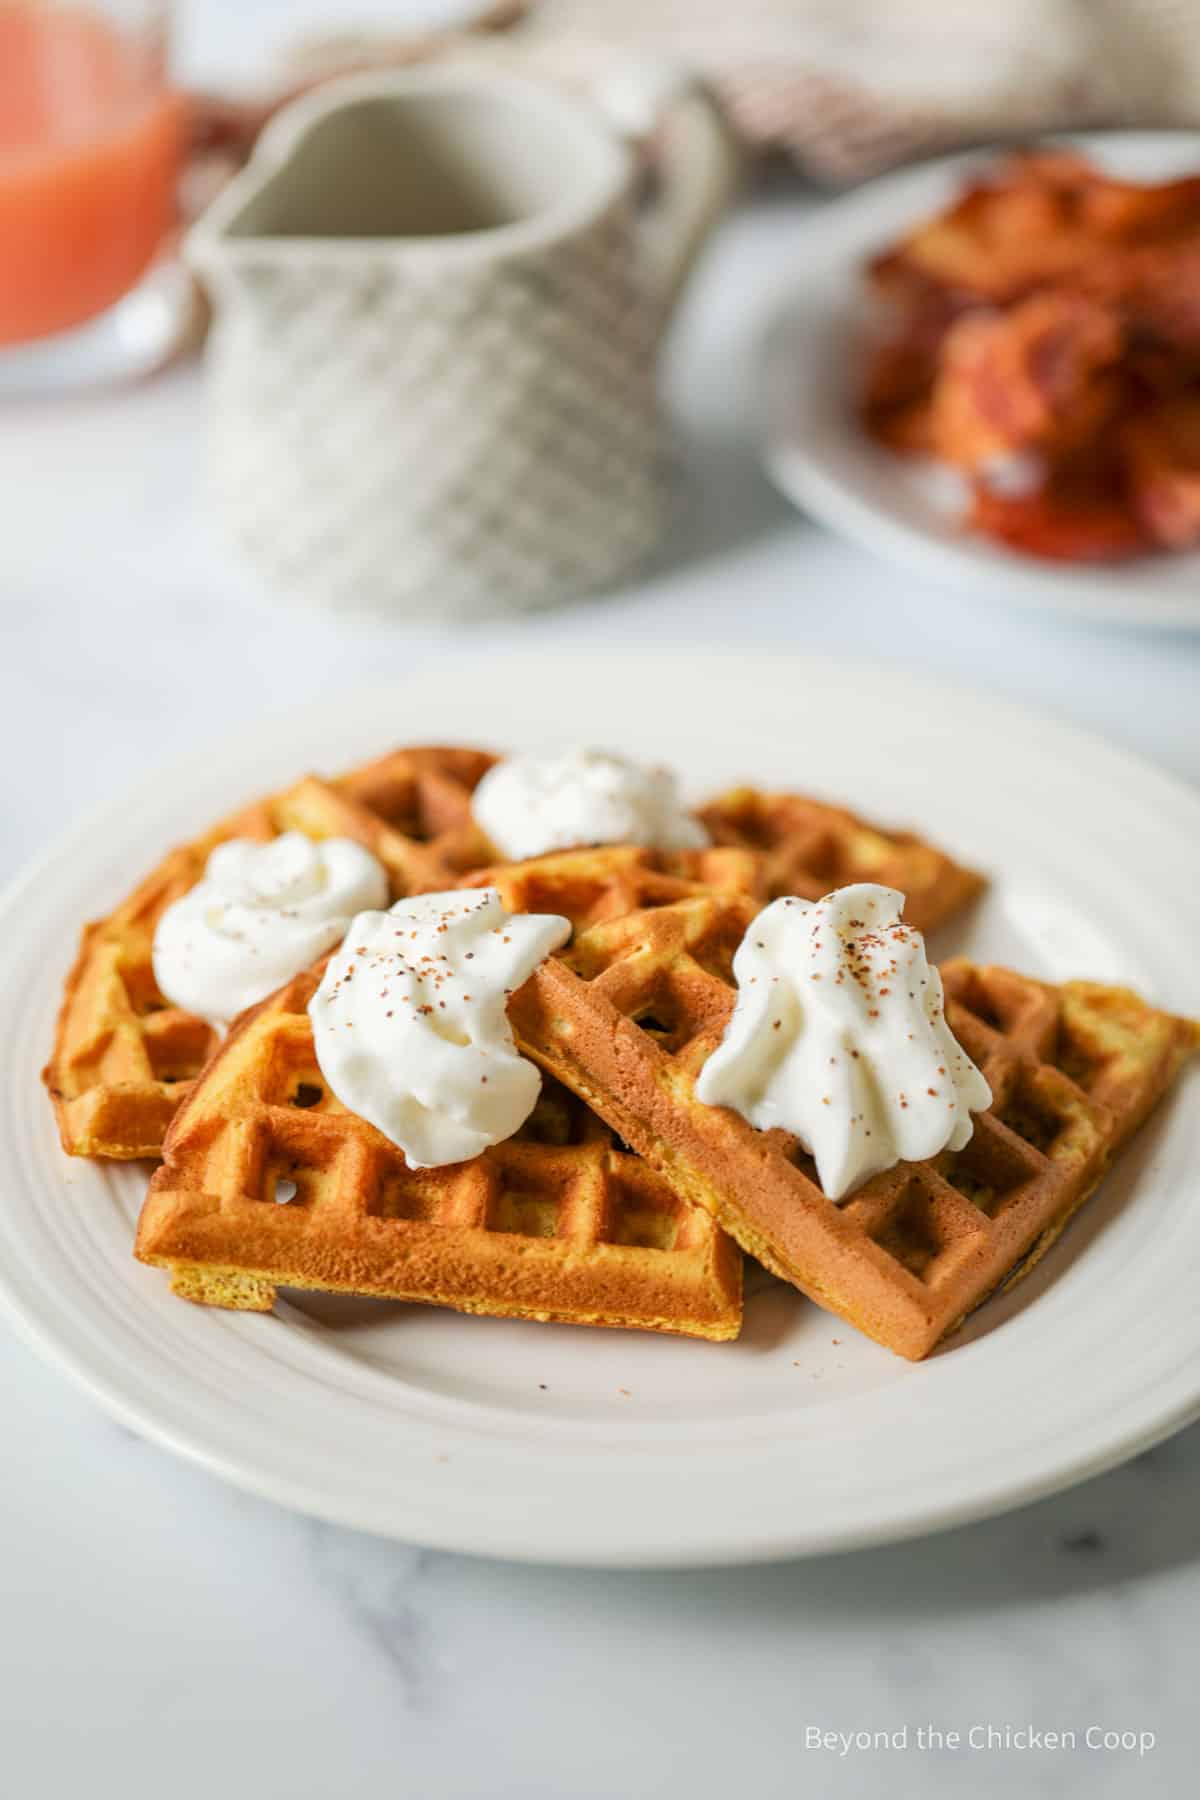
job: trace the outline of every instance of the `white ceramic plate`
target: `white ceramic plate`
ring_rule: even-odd
[[[766,466],[781,489],[812,516],[911,571],[958,585],[969,596],[1058,608],[1102,620],[1163,628],[1200,628],[1200,552],[1145,557],[1122,565],[1070,567],[1023,556],[966,529],[957,520],[952,488],[943,471],[892,454],[869,440],[854,415],[852,400],[857,365],[852,344],[864,304],[861,273],[865,259],[953,198],[967,173],[996,159],[994,150],[933,161],[877,180],[819,210],[796,232],[796,270],[766,336],[763,406]],[[1200,169],[1200,133],[1095,133],[1067,139],[1122,176],[1153,181]]]
[[[0,989],[5,997],[0,1144],[0,1293],[26,1336],[128,1424],[218,1473],[281,1502],[360,1527],[440,1547],[583,1565],[662,1565],[747,1560],[877,1542],[984,1515],[1081,1478],[1142,1448],[1200,1412],[1200,1140],[1194,1075],[1151,1124],[1057,1248],[1011,1296],[986,1306],[947,1351],[913,1367],[765,1277],[751,1294],[742,1341],[725,1347],[641,1335],[476,1319],[390,1303],[291,1297],[275,1318],[205,1311],[171,1297],[164,1275],[132,1261],[130,1243],[147,1171],[64,1159],[36,1073],[50,1042],[58,991],[81,921],[116,900],[166,847],[248,796],[312,767],[338,768],[402,738],[533,746],[592,739],[675,761],[698,793],[743,776],[824,791],[896,822],[916,822],[996,878],[977,914],[938,943],[1060,978],[1077,972],[1136,984],[1157,1000],[1200,1011],[1194,897],[1200,889],[1200,799],[1162,775],[1050,721],[899,674],[770,652],[688,655],[586,652],[436,669],[379,691],[334,697],[210,750],[71,834],[0,902]]]

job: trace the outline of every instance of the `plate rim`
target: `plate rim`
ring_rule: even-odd
[[[993,599],[1022,608],[1050,608],[1065,617],[1104,626],[1194,634],[1200,630],[1200,549],[1188,553],[1196,563],[1196,593],[1165,594],[1139,579],[1134,563],[1107,571],[1106,586],[1087,591],[1093,565],[1057,566],[1013,553],[982,555],[968,536],[961,544],[928,534],[919,525],[891,515],[847,487],[789,425],[789,384],[805,366],[794,324],[804,309],[805,257],[857,212],[869,213],[894,190],[899,209],[893,232],[920,215],[922,201],[906,198],[910,190],[963,175],[1018,144],[996,143],[934,156],[884,172],[827,201],[796,227],[797,252],[788,272],[776,280],[758,342],[756,423],[760,460],[773,485],[799,509],[870,554],[949,589],[960,588],[962,600]],[[1037,144],[1064,146],[1093,152],[1170,153],[1190,144],[1200,167],[1200,127],[1143,130],[1136,128],[1035,134]]]
[[[878,1524],[746,1535],[734,1524],[680,1548],[580,1542],[569,1551],[515,1538],[504,1524],[491,1530],[485,1511],[465,1535],[459,1518],[443,1530],[425,1514],[381,1519],[377,1511],[343,1494],[335,1503],[284,1472],[249,1466],[164,1420],[145,1386],[103,1380],[50,1315],[40,1315],[20,1289],[18,1275],[0,1264],[0,1308],[23,1340],[88,1393],[104,1410],[171,1451],[250,1492],[327,1520],[448,1550],[539,1563],[616,1568],[721,1566],[827,1553],[902,1540],[977,1520],[1051,1494],[1124,1461],[1200,1417],[1200,1367],[1185,1393],[1165,1396],[1161,1407],[1145,1406],[1137,1422],[1033,1479],[1019,1473],[961,1500],[921,1505],[904,1521],[884,1517]],[[960,683],[877,663],[777,648],[707,648],[694,656],[728,678],[731,653],[748,669],[788,665],[793,674],[852,683],[900,683],[905,693],[935,706],[948,698],[968,704],[981,730],[1034,725],[1064,751],[1158,789],[1158,798],[1200,822],[1200,797],[1187,782],[1140,757],[1046,713]],[[159,794],[175,773],[195,769],[195,754],[180,757],[78,819],[52,840],[0,893],[0,919],[6,916],[53,866],[102,831],[104,821],[136,804],[138,793]],[[251,764],[256,742],[298,743],[311,709],[303,704],[279,710],[220,746],[218,777]],[[579,660],[569,648],[472,657],[471,661],[494,682],[519,669],[527,681],[536,678],[536,666],[560,671]],[[417,673],[352,689],[339,699],[339,710],[361,709],[366,715],[424,676]],[[607,647],[586,654],[620,669],[631,655],[674,669],[673,651]],[[454,667],[461,675],[466,659],[454,658]]]
[[[411,1526],[399,1517],[384,1525],[372,1509],[328,1502],[316,1489],[309,1493],[283,1477],[251,1470],[234,1458],[205,1448],[186,1435],[169,1431],[152,1408],[127,1399],[101,1380],[15,1304],[0,1279],[0,1312],[18,1340],[118,1423],[190,1465],[254,1497],[320,1522],[435,1551],[533,1566],[606,1570],[687,1571],[754,1566],[843,1554],[901,1544],[983,1522],[1041,1501],[1122,1466],[1200,1420],[1200,1397],[1166,1410],[1162,1416],[1101,1452],[1080,1456],[1040,1479],[1017,1478],[971,1500],[927,1508],[905,1521],[807,1534],[799,1539],[782,1532],[735,1544],[727,1534],[713,1538],[708,1548],[633,1547],[585,1546],[566,1555],[545,1552],[528,1540],[515,1542],[506,1531],[476,1530],[468,1537],[430,1525],[427,1513],[417,1513]]]

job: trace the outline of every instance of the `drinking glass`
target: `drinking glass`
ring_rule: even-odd
[[[183,125],[182,107],[167,78],[168,4],[160,0],[0,0],[0,393],[63,386],[145,370],[163,358],[178,334],[188,295],[184,274],[159,256],[174,219]]]

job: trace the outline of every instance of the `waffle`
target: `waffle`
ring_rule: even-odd
[[[68,976],[51,1059],[43,1076],[54,1102],[64,1149],[70,1154],[123,1159],[157,1156],[173,1112],[215,1045],[215,1035],[203,1020],[167,1004],[156,986],[152,964],[153,933],[164,910],[199,880],[214,846],[235,836],[264,840],[294,828],[314,839],[343,835],[364,844],[385,867],[393,897],[457,883],[461,869],[484,860],[492,853],[470,818],[470,793],[494,758],[473,750],[420,748],[398,751],[330,783],[313,776],[230,817],[202,837],[174,851],[106,918],[85,927],[75,964]]]
[[[388,826],[387,854],[376,851],[388,870],[395,897],[457,885],[459,876],[493,857],[493,848],[473,819],[470,803],[474,788],[497,759],[494,755],[473,749],[446,747],[401,748],[343,775],[334,784],[343,801]]]
[[[1111,1158],[1162,1095],[1188,1052],[1200,1046],[1200,1027],[1159,1012],[1126,990],[1073,981],[1057,988],[1000,969],[953,962],[945,970],[950,1026],[991,1084],[995,1102],[964,1150],[877,1175],[846,1204],[830,1203],[817,1185],[814,1164],[795,1138],[781,1131],[759,1132],[730,1109],[705,1106],[693,1097],[693,1080],[720,1038],[735,1000],[731,959],[755,910],[754,901],[697,897],[596,925],[540,968],[510,1002],[509,1013],[520,1048],[582,1097],[689,1200],[704,1208],[761,1263],[883,1344],[909,1359],[923,1357],[991,1292],[1031,1268],[1099,1181]]]
[[[764,858],[767,898],[794,895],[815,901],[837,887],[868,881],[895,888],[906,895],[905,918],[920,931],[929,931],[958,911],[984,888],[984,878],[956,862],[922,838],[911,833],[886,830],[851,813],[800,794],[766,792],[749,786],[723,793],[697,810],[716,845],[746,847]]]
[[[236,1309],[270,1310],[278,1285],[430,1302],[470,1312],[643,1329],[721,1340],[737,1336],[741,1317],[741,1254],[707,1214],[688,1205],[574,1096],[548,1079],[535,1112],[515,1136],[470,1161],[438,1169],[411,1170],[391,1141],[339,1103],[319,1074],[307,1010],[320,970],[298,977],[240,1020],[174,1119],[141,1216],[135,1252],[142,1261],[169,1267],[175,1292],[194,1301]]]
[[[766,900],[764,859],[745,848],[722,848],[673,852],[623,845],[561,851],[520,862],[480,868],[462,881],[465,887],[495,887],[509,913],[550,913],[567,917],[577,932],[643,908],[656,907],[711,892],[729,896],[749,895]]]

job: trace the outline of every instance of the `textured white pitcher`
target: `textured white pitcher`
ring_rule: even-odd
[[[710,97],[696,84],[634,82],[610,97],[609,112],[644,126],[661,105],[669,114],[660,198],[639,210],[634,158],[600,110],[506,74],[448,69],[354,78],[291,105],[266,130],[250,164],[189,234],[188,257],[205,279],[217,312],[211,342],[212,443],[218,500],[235,536],[281,594],[336,608],[371,607],[409,616],[466,617],[534,608],[610,582],[653,545],[665,518],[667,495],[655,365],[660,334],[698,248],[735,189],[736,151]]]

